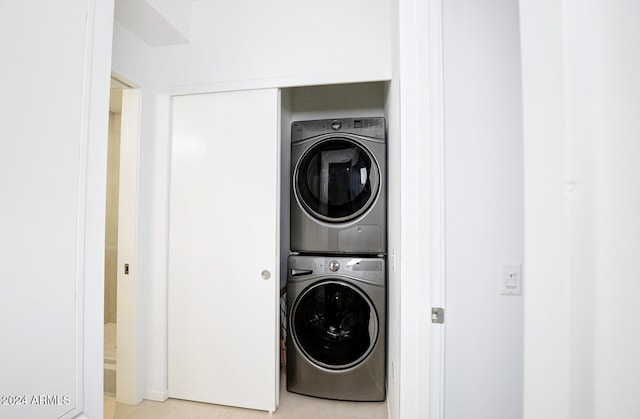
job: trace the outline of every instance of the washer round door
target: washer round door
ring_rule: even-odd
[[[296,197],[306,211],[314,218],[331,223],[340,223],[349,221],[359,217],[369,209],[377,197],[380,186],[380,172],[376,160],[366,148],[356,141],[345,137],[332,137],[321,141],[309,148],[300,158],[295,168],[292,182]]]
[[[315,283],[303,291],[294,304],[290,317],[292,337],[303,354],[310,362],[318,366],[334,370],[342,370],[356,366],[367,357],[374,347],[378,337],[379,329],[377,314],[368,297],[358,288],[348,283],[336,280]]]

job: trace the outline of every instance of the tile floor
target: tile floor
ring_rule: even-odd
[[[117,352],[116,343],[117,327],[115,323],[108,323],[104,325],[104,392],[108,395],[115,395],[116,389],[116,360]]]
[[[172,399],[162,402],[156,402],[145,400],[139,405],[133,406],[116,403],[114,398],[105,395],[104,419],[173,419],[177,418],[194,419],[212,419],[216,418],[235,419],[265,418],[269,416],[267,412]],[[283,385],[285,378],[281,377],[280,406],[272,417],[286,419],[387,419],[387,402],[355,402],[333,401],[304,396],[287,392]]]

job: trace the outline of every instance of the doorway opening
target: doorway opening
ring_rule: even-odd
[[[137,404],[142,400],[139,382],[136,378],[139,367],[136,363],[136,332],[139,328],[136,322],[135,310],[136,292],[136,243],[138,195],[138,158],[140,99],[140,91],[118,78],[112,76],[110,93],[105,230],[104,314],[104,393],[122,403]]]

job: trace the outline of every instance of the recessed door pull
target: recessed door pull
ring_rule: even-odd
[[[292,275],[290,276],[296,276],[309,275],[313,273],[313,270],[296,269],[292,269],[290,274]]]
[[[432,323],[435,323],[440,324],[444,323],[444,309],[440,307],[433,307],[432,310],[431,315],[431,319]]]

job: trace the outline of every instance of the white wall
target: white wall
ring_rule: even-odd
[[[358,81],[357,78],[377,79],[390,76],[390,2],[386,0],[355,0],[347,2],[336,0],[317,2],[299,2],[284,0],[264,2],[252,0],[228,0],[224,1],[199,1],[192,3],[191,43],[154,49],[154,64],[165,86],[180,86],[189,93],[204,89],[215,89],[215,84],[241,81],[257,83],[266,79],[278,79],[277,87],[305,84],[315,84],[313,80],[342,81]]]
[[[0,111],[3,134],[0,155],[0,193],[4,199],[0,209],[0,261],[3,267],[0,318],[3,342],[0,387],[4,403],[0,403],[0,417],[22,418],[45,417],[100,417],[102,413],[102,343],[105,199],[109,81],[108,67],[111,50],[111,27],[113,2],[37,1],[29,2],[5,1],[0,3],[0,46],[4,57],[0,78],[11,81],[4,89]],[[19,396],[18,401],[4,398],[11,395]]]
[[[530,419],[542,417],[555,418],[568,418],[569,388],[568,378],[569,348],[570,268],[566,194],[565,153],[566,143],[565,138],[562,39],[562,4],[520,1],[523,75],[523,123],[525,150],[525,264],[524,274],[527,279],[525,294],[524,377],[524,417]],[[585,325],[590,323],[587,315]]]
[[[400,363],[400,328],[401,324],[399,315],[400,299],[400,289],[399,276],[391,264],[394,253],[394,249],[398,247],[399,235],[400,188],[398,187],[400,180],[397,171],[400,162],[399,119],[398,94],[399,87],[397,81],[388,83],[388,95],[385,110],[388,126],[388,137],[392,139],[387,148],[388,183],[389,187],[387,192],[388,202],[388,231],[387,294],[388,307],[387,320],[387,400],[390,418],[400,418],[400,387],[399,383]]]
[[[600,419],[613,417],[627,419],[640,417],[640,401],[637,390],[640,385],[640,335],[637,331],[640,324],[640,275],[634,270],[629,271],[628,261],[635,260],[640,251],[640,190],[638,186],[640,177],[640,117],[640,50],[637,43],[640,38],[640,3],[633,1],[597,1],[594,8],[596,33],[601,34],[595,43],[598,53],[594,60],[593,121],[594,134],[595,222],[596,280],[594,293],[596,297],[594,359],[594,417]]]
[[[523,156],[518,4],[517,0],[448,0],[443,3],[444,96],[446,168],[445,186],[446,200],[446,292],[445,417],[449,419],[482,418],[491,419],[520,417],[522,409],[523,300],[521,296],[505,296],[498,293],[502,264],[523,262]]]
[[[139,163],[138,255],[136,272],[139,283],[138,294],[134,297],[137,311],[136,319],[143,321],[144,326],[138,334],[142,350],[136,352],[139,371],[143,376],[140,381],[145,387],[144,397],[153,400],[164,400],[167,396],[166,382],[167,378],[166,363],[167,365],[166,340],[167,333],[166,314],[167,307],[166,280],[168,197],[168,140],[159,134],[168,131],[158,116],[168,115],[168,96],[159,93],[155,79],[157,75],[150,57],[152,49],[135,35],[116,21],[114,27],[114,44],[112,64],[113,72],[141,91],[141,107]]]
[[[388,125],[388,138],[398,140],[390,142],[387,148],[388,183],[387,200],[388,227],[387,298],[388,304],[387,327],[387,401],[389,418],[400,418],[400,387],[399,383],[400,355],[400,318],[399,314],[400,300],[400,284],[391,260],[393,251],[398,245],[400,239],[399,235],[400,191],[399,185],[401,181],[396,168],[400,168],[400,132],[399,81],[397,76],[400,63],[398,46],[400,41],[399,20],[399,1],[393,1],[391,13],[392,31],[391,30],[393,72],[396,76],[386,86],[388,94],[385,104],[385,113]]]
[[[640,317],[637,301],[640,290],[638,276],[627,264],[640,252],[640,226],[637,215],[640,210],[640,197],[637,186],[640,125],[637,116],[640,109],[640,55],[638,49],[640,6],[637,2],[592,0],[587,2],[568,0],[559,5],[521,0],[524,105],[526,220],[525,234],[527,289],[525,299],[524,418],[636,418],[640,416],[640,402],[636,394],[640,385],[640,337],[636,332]]]
[[[292,121],[298,121],[311,119],[361,117],[384,117],[385,85],[379,81],[372,83],[365,83],[298,87],[290,89],[292,96]]]

